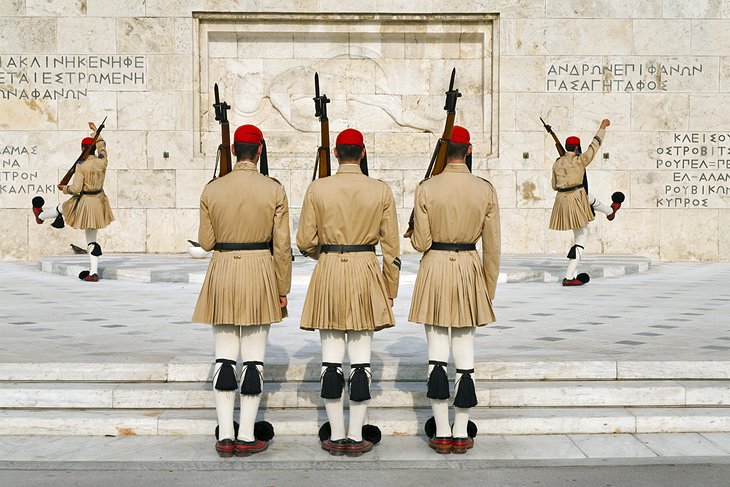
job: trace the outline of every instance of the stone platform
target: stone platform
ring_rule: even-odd
[[[111,254],[102,256],[99,268],[100,278],[142,282],[203,283],[209,259],[194,259],[186,254]],[[499,282],[504,283],[527,282],[558,282],[562,280],[566,264],[565,255],[524,254],[526,255],[503,255]],[[630,255],[604,255],[588,255],[581,263],[580,272],[587,272],[592,278],[617,277],[645,271],[651,268],[651,260],[645,257]],[[39,265],[41,270],[49,273],[75,277],[83,270],[88,269],[88,258],[83,255],[60,255],[40,258]],[[315,265],[315,261],[298,255],[294,261],[293,276],[293,283],[306,285]],[[403,255],[402,261],[401,284],[413,284],[421,254]]]

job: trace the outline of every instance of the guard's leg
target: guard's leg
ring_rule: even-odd
[[[362,436],[362,430],[367,413],[367,408],[370,400],[371,372],[370,362],[373,331],[347,331],[347,340],[348,356],[351,366],[351,370],[349,378],[350,410],[348,437],[351,441],[348,456],[357,456],[371,450],[373,446],[371,442],[364,442]]]
[[[455,398],[454,402],[455,414],[452,436],[453,436],[452,453],[465,453],[467,449],[473,447],[473,439],[467,434],[467,427],[471,408],[477,405],[476,391],[473,377],[474,371],[474,327],[466,328],[451,328],[451,341],[452,351],[456,368],[455,385]]]
[[[238,388],[235,372],[236,361],[238,357],[240,345],[240,327],[232,325],[213,325],[216,361],[213,376],[214,396],[218,425],[218,440],[216,448],[221,456],[233,456],[235,447],[234,442],[236,436],[233,418],[234,406]]]
[[[246,456],[263,451],[268,447],[268,442],[273,436],[273,428],[266,420],[257,424],[256,420],[263,389],[263,367],[268,336],[270,325],[249,326],[241,327],[241,355],[243,362],[241,385],[240,410],[240,424],[236,446],[236,456]],[[267,432],[262,438],[261,428],[265,428]],[[256,426],[260,426],[259,433],[256,433]]]
[[[347,448],[347,442],[344,418],[344,399],[343,395],[344,385],[344,377],[342,369],[342,363],[344,359],[346,342],[346,331],[334,330],[320,330],[320,335],[322,351],[321,392],[331,430],[330,438],[322,441],[322,447],[333,455],[345,455]]]
[[[426,334],[428,345],[428,357],[429,361],[428,372],[428,386],[427,395],[430,399],[435,423],[435,432],[433,438],[429,438],[429,445],[440,453],[449,453],[451,448],[451,429],[449,424],[448,405],[449,392],[448,377],[446,373],[446,369],[449,357],[449,329],[444,327],[425,325]]]
[[[63,228],[65,225],[62,214],[63,212],[63,206],[61,205],[53,206],[51,209],[43,211],[42,208],[44,201],[42,197],[35,197],[32,202],[33,206],[33,213],[35,214],[36,220],[39,224],[46,220],[53,220],[51,225],[55,228]]]
[[[587,240],[588,234],[588,227],[587,225],[573,230],[574,233],[575,243],[568,253],[569,262],[563,282],[565,286],[585,284],[589,279],[587,274],[580,274],[580,276],[576,276],[578,263],[580,262]]]
[[[102,254],[102,250],[100,245],[96,241],[98,233],[96,229],[86,229],[85,234],[90,264],[89,275],[83,279],[89,281],[94,281],[98,280],[98,266],[99,258]]]
[[[605,204],[599,201],[593,194],[589,193],[588,195],[588,199],[591,206],[594,210],[608,215],[612,213],[612,208]]]

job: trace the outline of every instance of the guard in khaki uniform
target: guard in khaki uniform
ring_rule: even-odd
[[[586,152],[582,153],[579,137],[567,137],[565,147],[566,153],[555,161],[552,170],[552,188],[557,192],[548,228],[555,230],[573,230],[575,241],[568,254],[569,263],[562,284],[564,286],[578,286],[589,282],[590,278],[586,273],[577,274],[577,266],[582,256],[588,236],[588,223],[594,220],[595,210],[606,214],[609,221],[613,220],[624,199],[623,193],[617,192],[613,193],[610,207],[597,200],[588,190],[586,168],[593,160],[605,136],[605,130],[610,124],[609,119],[604,119]]]
[[[473,446],[476,427],[469,420],[470,409],[477,404],[474,380],[474,328],[496,321],[491,304],[495,294],[500,262],[500,222],[497,195],[490,182],[471,174],[465,162],[472,151],[469,132],[461,126],[454,126],[447,154],[447,164],[443,172],[420,183],[415,192],[413,248],[424,253],[417,276],[409,316],[410,321],[425,325],[429,358],[427,395],[431,400],[434,417],[426,426],[430,446],[439,453],[464,453]],[[448,399],[450,395],[446,370],[451,347],[456,368],[453,430],[449,423]],[[482,256],[476,251],[476,242],[482,238]]]
[[[64,193],[72,195],[70,199],[50,210],[43,211],[44,199],[39,196],[33,198],[32,204],[37,223],[41,224],[46,220],[54,220],[51,225],[55,228],[61,228],[65,227],[64,220],[74,229],[84,229],[90,260],[90,269],[80,272],[79,278],[88,282],[95,282],[99,281],[98,272],[98,266],[99,258],[102,254],[101,246],[97,243],[97,231],[108,226],[114,219],[108,198],[103,189],[108,162],[108,155],[105,142],[100,134],[97,140],[96,147],[92,147],[88,157],[84,160],[77,161],[75,171],[69,186],[59,184],[58,189]],[[93,138],[87,137],[82,140],[81,144],[83,152],[93,142]],[[89,122],[90,129],[95,133],[97,129],[93,122]]]
[[[265,450],[273,434],[273,428],[265,421],[255,422],[262,392],[265,351],[270,324],[281,321],[286,314],[285,308],[291,283],[291,247],[288,204],[284,188],[277,180],[260,174],[256,166],[262,151],[263,134],[254,125],[244,125],[235,130],[233,148],[237,162],[230,173],[209,183],[201,194],[200,209],[199,242],[202,248],[214,251],[193,316],[193,321],[213,325],[216,358],[213,378],[218,427],[217,450],[220,456],[245,456]],[[243,361],[240,384],[240,428],[235,431],[233,415],[236,392],[239,387],[235,371],[239,354]]]
[[[386,183],[364,176],[359,165],[366,152],[362,134],[355,129],[347,129],[338,135],[334,153],[340,164],[336,175],[314,181],[305,194],[297,237],[297,244],[302,253],[318,260],[308,288],[301,320],[301,328],[307,330],[319,329],[322,347],[321,396],[324,400],[331,432],[322,441],[322,447],[333,455],[358,456],[373,449],[373,442],[362,436],[370,393],[371,377],[370,360],[373,332],[394,325],[394,317],[391,309],[398,290],[400,264],[397,216],[392,191]],[[350,415],[349,428],[346,434],[343,407],[344,376],[342,366],[346,347],[351,364],[349,378]],[[383,258],[382,272],[375,254],[375,245],[381,243]]]

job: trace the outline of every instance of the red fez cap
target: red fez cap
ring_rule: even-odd
[[[234,134],[234,143],[239,142],[253,144],[260,144],[263,140],[263,135],[260,129],[253,125],[247,124],[241,126],[237,128]]]
[[[344,130],[337,136],[336,141],[336,145],[353,145],[357,146],[364,147],[364,143],[363,134],[355,129],[349,128]]]
[[[94,141],[92,137],[86,137],[82,139],[81,144],[84,145],[91,145],[95,142]]]
[[[450,142],[458,144],[470,144],[470,134],[467,129],[460,126],[455,125],[453,128],[451,137]]]
[[[566,145],[570,145],[575,146],[580,145],[580,141],[579,137],[575,136],[571,136],[566,139]]]

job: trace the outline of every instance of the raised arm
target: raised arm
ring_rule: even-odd
[[[589,165],[592,161],[597,153],[605,137],[605,129],[610,125],[610,121],[608,119],[604,119],[601,123],[598,130],[596,134],[593,138],[588,148],[584,153],[580,155],[581,161],[584,167]]]

